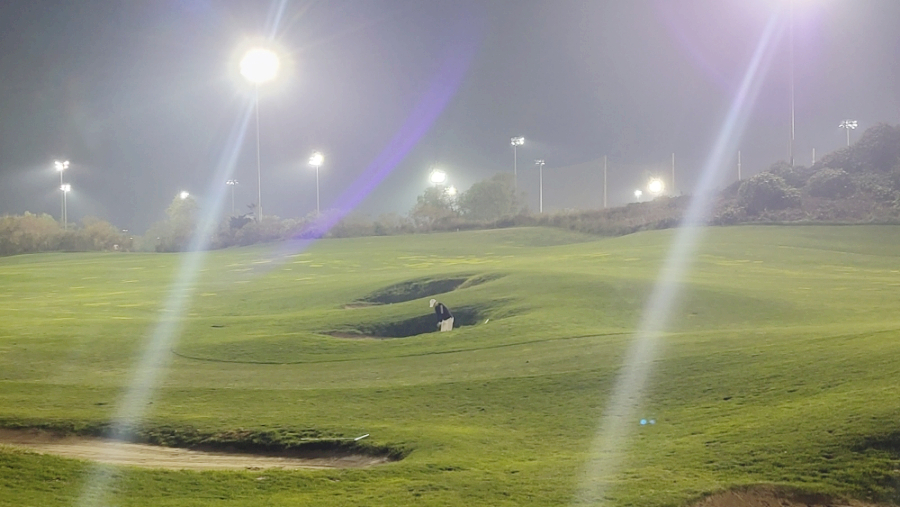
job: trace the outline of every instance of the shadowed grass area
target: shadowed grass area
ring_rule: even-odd
[[[111,501],[118,505],[566,505],[573,502],[613,383],[675,231],[650,232],[597,241],[558,230],[522,229],[321,241],[308,250],[284,256],[279,245],[208,252],[156,393],[141,431],[171,443],[195,435],[322,435],[338,440],[368,433],[367,446],[403,450],[404,460],[367,470],[202,472],[115,469]],[[656,424],[635,424],[620,474],[610,478],[609,505],[670,506],[734,485],[774,483],[833,494],[898,502],[900,395],[900,226],[858,227],[743,227],[707,229],[683,283],[649,387],[643,416]],[[153,332],[182,256],[162,254],[48,254],[0,259],[0,423],[85,430],[104,426],[114,414],[144,341]],[[82,489],[90,464],[0,447],[0,505],[72,505]],[[449,333],[416,333],[397,340],[351,340],[324,334],[340,330],[371,334],[407,322],[434,322],[426,291],[411,300],[353,309],[344,307],[369,295],[417,280],[483,280],[462,284],[439,297],[457,314],[469,308],[478,319]]]

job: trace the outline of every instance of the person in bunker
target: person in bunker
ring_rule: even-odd
[[[430,299],[430,307],[433,308],[437,317],[437,325],[440,329],[441,332],[450,331],[453,329],[454,318],[449,309],[443,304],[434,299]]]

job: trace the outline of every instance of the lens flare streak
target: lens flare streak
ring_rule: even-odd
[[[112,437],[119,439],[123,438],[140,425],[151,402],[160,377],[165,371],[171,351],[180,334],[184,316],[190,307],[194,288],[204,260],[209,241],[213,235],[226,199],[227,189],[218,183],[232,178],[254,107],[249,101],[232,130],[227,146],[218,163],[216,173],[210,184],[207,195],[212,196],[212,201],[200,218],[197,229],[185,254],[158,320],[142,352],[126,391],[119,403],[112,421]],[[110,469],[106,467],[95,467],[88,476],[78,506],[104,505],[104,498],[113,480]],[[125,452],[111,448],[110,453]]]
[[[645,390],[650,381],[654,362],[662,356],[661,338],[667,326],[674,302],[680,292],[680,284],[688,270],[705,221],[712,205],[712,192],[740,138],[771,62],[775,48],[774,42],[785,29],[786,23],[782,16],[775,13],[768,22],[742,80],[740,88],[734,99],[705,164],[703,172],[682,225],[676,230],[673,242],[650,297],[644,308],[642,320],[616,380],[599,425],[574,504],[604,505],[608,500],[619,470],[626,461],[629,436],[638,427]]]

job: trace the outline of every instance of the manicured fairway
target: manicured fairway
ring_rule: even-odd
[[[173,471],[124,468],[113,471],[109,505],[136,506],[368,505],[535,506],[574,504],[612,385],[674,234],[673,230],[602,239],[551,229],[517,229],[320,241],[308,247],[281,245],[209,252],[180,312],[163,312],[186,254],[43,254],[0,259],[0,423],[6,426],[93,427],[114,416],[147,340],[165,319],[175,319],[177,334],[167,353],[144,425],[179,432],[301,432],[337,438],[369,434],[368,445],[389,447],[406,456],[400,461],[365,469],[313,471]],[[707,228],[684,281],[646,396],[643,417],[656,424],[634,424],[619,471],[606,489],[607,505],[676,506],[702,494],[740,484],[779,483],[811,490],[897,502],[900,492],[900,226],[808,227]],[[0,505],[76,506],[95,468],[90,463],[30,453],[0,446]],[[470,314],[474,324],[453,331],[390,339],[361,337],[428,314],[431,297]],[[452,292],[386,305],[353,304],[386,287],[413,279],[469,279]]]

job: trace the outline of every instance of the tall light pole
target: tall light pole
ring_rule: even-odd
[[[67,230],[67,193],[71,191],[71,184],[62,184],[60,187],[63,197],[63,218],[64,230]]]
[[[789,26],[790,48],[789,50],[790,54],[790,105],[791,125],[789,153],[790,161],[790,166],[794,168],[794,154],[795,132],[795,79],[794,56],[794,0],[790,0]]]
[[[672,153],[671,166],[671,189],[670,191],[673,196],[675,192],[675,153]]]
[[[54,161],[54,166],[56,170],[60,175],[60,188],[62,189],[64,184],[63,181],[63,173],[69,166],[69,160],[62,161]],[[61,201],[61,213],[60,218],[61,222],[64,219],[66,203],[65,205],[65,192],[67,191],[62,191],[63,195]]]
[[[231,215],[235,217],[235,200],[234,195],[235,187],[238,183],[238,181],[234,179],[230,179],[226,181],[226,184],[231,187],[232,212]]]
[[[543,197],[542,170],[546,162],[542,159],[538,159],[534,162],[539,168],[539,213],[542,214],[543,206]]]
[[[257,217],[258,222],[262,221],[261,185],[260,142],[259,99],[259,85],[272,80],[276,77],[280,66],[278,55],[270,49],[256,48],[249,51],[245,54],[240,63],[240,72],[255,88],[255,104],[258,186]]]
[[[314,166],[316,170],[316,203],[317,201],[316,214],[319,215],[320,213],[319,188],[319,169],[324,161],[324,157],[322,153],[317,151],[312,154],[309,160],[309,165]]]
[[[603,208],[606,209],[607,207],[607,177],[608,159],[606,155],[604,155],[603,179]]]
[[[838,127],[846,129],[847,133],[847,146],[850,147],[850,131],[856,129],[858,126],[858,122],[855,120],[847,120],[843,120]]]
[[[518,136],[520,137],[512,137],[511,142],[514,152],[514,188],[517,192],[517,149],[519,146],[523,146],[525,141],[524,137]]]

